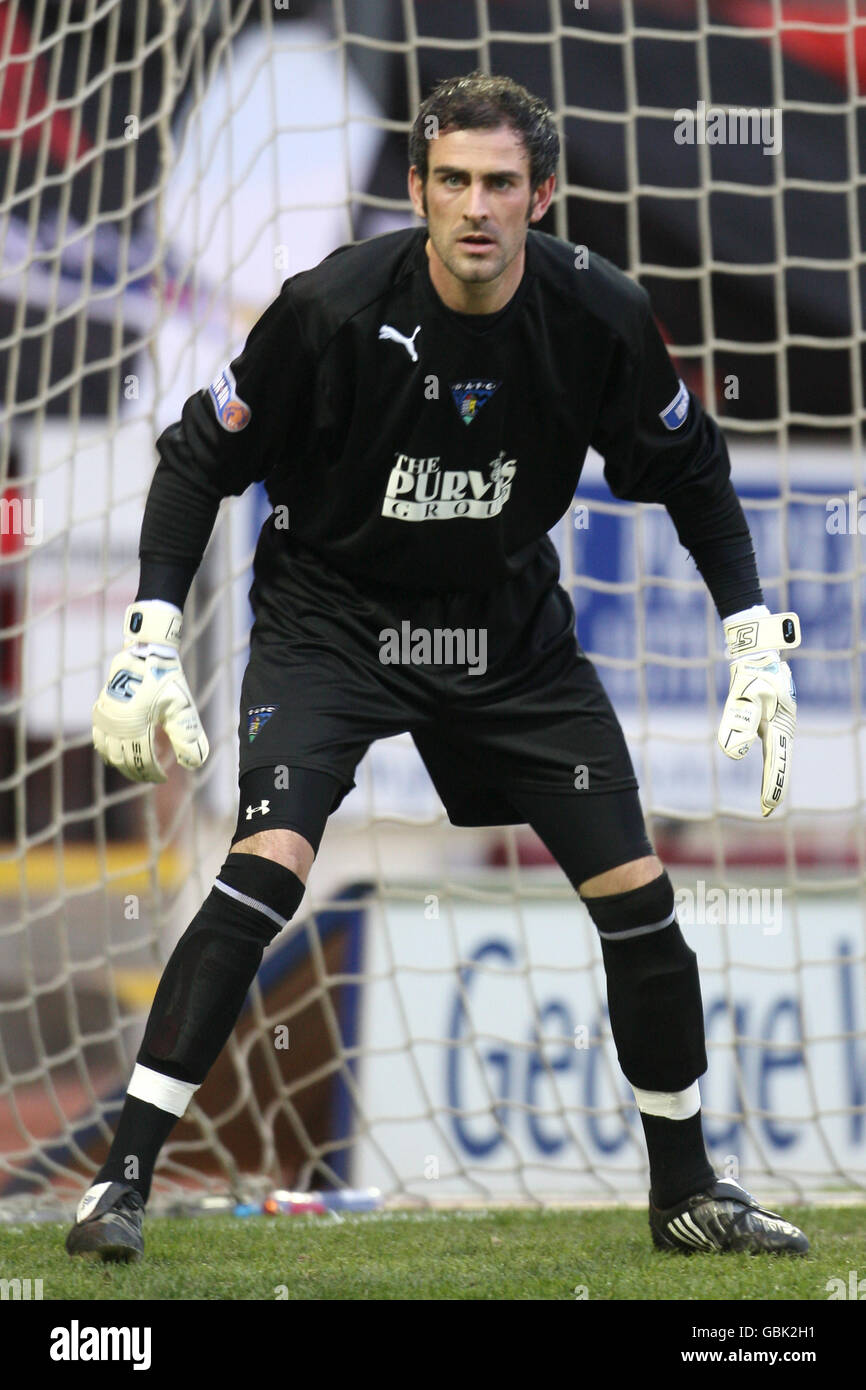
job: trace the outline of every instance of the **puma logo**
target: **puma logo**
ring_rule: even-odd
[[[414,344],[415,339],[420,331],[421,325],[417,325],[410,339],[390,325],[384,323],[379,330],[379,340],[390,340],[401,343],[405,348],[413,362],[418,362],[418,354]]]

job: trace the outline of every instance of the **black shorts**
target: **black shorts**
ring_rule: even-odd
[[[526,824],[521,794],[585,801],[589,817],[594,796],[638,788],[620,724],[593,666],[576,642],[574,606],[559,582],[559,558],[548,540],[518,577],[482,593],[407,594],[382,586],[360,585],[324,565],[318,557],[294,544],[267,524],[259,541],[250,598],[255,616],[240,706],[240,777],[261,769],[254,786],[270,789],[267,825],[275,826],[280,791],[291,767],[327,774],[333,781],[332,812],[354,785],[355,768],[373,741],[409,731],[454,826]],[[265,828],[266,817],[253,809],[246,831]],[[465,651],[448,634],[465,634]]]

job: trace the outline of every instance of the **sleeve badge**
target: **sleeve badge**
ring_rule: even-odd
[[[666,408],[659,413],[659,417],[668,430],[675,430],[681,426],[687,417],[689,409],[689,392],[684,382],[680,378],[678,393]]]
[[[236,381],[228,364],[222,369],[208,388],[218,421],[227,432],[234,433],[244,429],[251,419],[251,408],[238,396]]]

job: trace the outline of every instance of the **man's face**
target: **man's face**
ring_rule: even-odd
[[[552,176],[540,190],[531,190],[529,159],[521,136],[507,124],[493,129],[454,130],[429,141],[428,178],[423,185],[415,167],[410,170],[410,193],[416,213],[427,218],[429,239],[433,250],[452,277],[466,285],[488,283],[499,278],[524,250],[529,221],[539,221],[549,204],[554,182]]]

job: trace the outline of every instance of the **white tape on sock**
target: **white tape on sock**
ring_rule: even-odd
[[[644,1090],[633,1087],[638,1109],[643,1113],[676,1120],[684,1120],[698,1113],[701,1107],[701,1101],[698,1081],[685,1090],[677,1092],[659,1092]]]
[[[132,1075],[127,1094],[151,1104],[162,1110],[180,1117],[183,1116],[193,1095],[198,1088],[197,1084],[184,1082],[157,1072],[140,1064],[136,1064]]]

